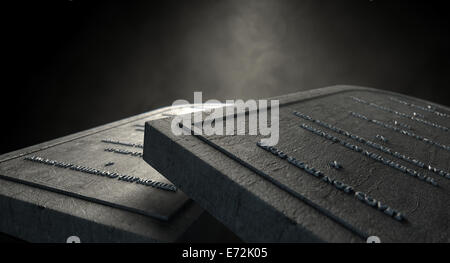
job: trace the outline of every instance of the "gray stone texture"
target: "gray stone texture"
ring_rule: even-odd
[[[450,170],[450,152],[436,146],[350,115],[350,110],[392,125],[397,121],[409,125],[414,132],[444,145],[450,145],[450,132],[354,101],[352,96],[407,114],[420,113],[424,119],[450,128],[450,119],[393,101],[392,97],[420,105],[429,105],[449,114],[450,109],[440,105],[399,94],[367,88],[350,86],[336,86],[326,88],[286,95],[275,98],[280,100],[280,139],[277,148],[329,176],[339,180],[403,213],[406,219],[401,222],[341,191],[255,145],[262,136],[203,136],[208,140],[246,163],[250,164],[352,226],[370,236],[378,236],[382,242],[449,242],[450,180],[444,177],[356,141],[309,121],[293,116],[292,111],[298,111],[404,154],[446,171]],[[146,121],[144,144],[144,160],[245,241],[256,242],[366,242],[362,238],[316,209],[285,191],[196,137],[188,135],[175,136],[171,131],[171,118]],[[439,186],[434,186],[409,175],[301,128],[302,123],[320,130],[421,173],[435,180]],[[336,160],[343,169],[334,169],[328,164]],[[376,135],[382,135],[387,141],[377,140]]]
[[[171,115],[179,109],[173,108],[163,108],[51,141],[0,156],[0,208],[1,214],[0,231],[22,240],[33,242],[65,242],[70,235],[78,236],[82,242],[171,242],[186,238],[184,234],[203,216],[204,210],[194,203],[181,191],[167,191],[135,183],[126,182],[101,176],[25,160],[28,156],[37,156],[50,159],[138,177],[155,181],[172,184],[141,159],[140,157],[107,152],[104,148],[114,148],[142,152],[141,148],[103,143],[102,139],[112,139],[142,145],[144,132],[138,128],[143,126],[145,121]]]

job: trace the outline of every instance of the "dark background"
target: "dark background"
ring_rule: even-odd
[[[204,99],[262,98],[337,84],[359,85],[394,91],[449,105],[450,58],[449,49],[449,8],[439,1],[326,1],[240,0],[220,1],[210,0],[196,1],[88,1],[16,1],[2,4],[2,31],[4,79],[1,91],[2,133],[0,154],[171,104],[177,99],[193,100],[193,91],[203,91]]]

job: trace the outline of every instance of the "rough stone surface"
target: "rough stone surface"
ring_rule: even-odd
[[[143,126],[145,121],[171,115],[184,109],[164,108],[51,141],[0,156],[0,208],[1,214],[0,231],[26,241],[37,242],[65,242],[68,237],[74,235],[80,237],[81,242],[170,242],[179,240],[190,227],[205,211],[194,203],[180,190],[173,192],[142,185],[45,164],[25,160],[26,157],[35,156],[118,173],[169,184],[171,183],[143,161],[141,157],[105,151],[105,147],[142,153],[142,148],[101,142],[108,139],[139,145],[143,143]]]
[[[293,111],[300,112],[325,123],[330,124],[370,141],[448,172],[450,168],[450,151],[437,146],[365,120],[352,116],[351,111],[402,129],[401,123],[410,131],[443,145],[450,145],[449,131],[401,115],[413,116],[444,127],[450,127],[450,119],[415,106],[429,106],[439,112],[449,114],[450,109],[433,103],[395,93],[353,86],[336,86],[326,88],[277,97],[280,101],[280,140],[276,148],[330,177],[351,186],[401,213],[404,218],[401,222],[389,215],[358,200],[354,194],[348,194],[327,183],[256,145],[262,136],[220,136],[216,135],[199,137],[188,135],[175,136],[171,131],[171,118],[148,121],[145,128],[144,149],[144,160],[162,174],[245,241],[268,242],[322,242],[365,242],[367,236],[378,236],[382,242],[449,242],[450,180],[441,175],[419,167],[412,163],[322,126],[318,123],[294,116]],[[303,124],[318,129],[342,141],[347,142],[421,173],[436,182],[437,186],[417,178],[356,151],[299,127]],[[309,200],[302,200],[270,181],[273,180]],[[271,178],[267,180],[241,163],[249,164]],[[335,161],[343,167],[336,169],[329,164]],[[365,100],[367,104],[356,101],[352,96]],[[213,148],[211,144],[218,146],[221,150]],[[398,113],[386,111],[386,107]],[[228,157],[224,152],[231,154],[233,158]],[[410,104],[399,103],[399,99]]]

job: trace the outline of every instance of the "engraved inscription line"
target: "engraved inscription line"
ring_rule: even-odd
[[[421,118],[418,118],[414,116],[411,116],[405,113],[399,112],[395,110],[370,102],[368,102],[359,98],[351,96],[352,99],[357,102],[360,103],[371,106],[372,107],[391,113],[395,114],[399,116],[413,120],[427,125],[436,128],[440,129],[447,132],[450,129],[446,127],[426,120]]]
[[[315,123],[323,127],[345,136],[353,140],[357,141],[366,145],[372,148],[379,150],[392,156],[399,159],[403,160],[416,166],[433,172],[445,178],[450,179],[450,173],[435,167],[430,164],[426,164],[423,162],[395,151],[385,146],[376,143],[366,139],[362,137],[351,133],[342,129],[325,122],[315,119],[305,114],[295,111],[294,110],[293,114],[298,117]],[[382,136],[377,134],[377,137],[384,141],[388,141]],[[415,170],[409,169],[408,173],[413,174]]]
[[[365,204],[376,209],[393,218],[398,221],[402,221],[405,220],[403,214],[379,201],[362,192],[354,190],[353,187],[330,177],[312,167],[309,166],[305,163],[300,161],[295,158],[290,156],[282,151],[272,146],[265,146],[258,142],[257,146],[290,163],[291,164],[326,183],[327,183],[333,186],[337,189],[349,195],[352,195],[356,198],[361,201]]]
[[[125,155],[129,155],[143,158],[143,153],[141,152],[135,152],[122,149],[110,148],[105,148],[104,151],[116,153]]]
[[[374,160],[387,166],[402,172],[412,177],[428,183],[434,186],[438,186],[438,184],[433,178],[426,175],[420,173],[412,169],[408,169],[408,168],[396,162],[375,153],[370,152],[360,147],[340,139],[332,135],[310,126],[303,123],[300,126],[300,127],[312,133],[327,139],[342,146],[359,153]]]
[[[383,122],[374,119],[370,119],[367,117],[359,113],[354,112],[350,112],[350,115],[354,117],[362,119],[380,126],[383,127],[393,130],[403,135],[405,135],[413,138],[417,140],[422,141],[431,145],[436,146],[445,150],[450,151],[450,146],[445,145],[434,141],[423,136],[417,134],[413,132],[405,130],[399,128]]]
[[[435,108],[429,105],[426,107],[419,105],[418,105],[401,100],[393,97],[390,97],[390,100],[394,101],[401,104],[414,108],[429,112],[433,113],[441,117],[443,117],[450,118],[450,115],[448,114],[437,111]]]
[[[83,166],[73,164],[54,160],[46,159],[41,157],[35,156],[24,157],[24,160],[40,163],[47,165],[68,169],[85,173],[89,174],[96,175],[131,183],[135,183],[156,188],[163,190],[175,192],[178,190],[174,185],[155,181],[148,179],[143,179],[135,176],[131,176],[115,172],[111,172]]]
[[[108,139],[102,139],[101,142],[106,143],[119,145],[132,147],[139,148],[143,148],[143,146],[144,145],[135,143],[123,142],[118,140]]]

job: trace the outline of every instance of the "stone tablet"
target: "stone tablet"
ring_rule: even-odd
[[[142,160],[144,125],[145,121],[166,117],[192,109],[169,107],[136,116],[89,130],[0,156],[0,208],[2,215],[0,222],[0,231],[21,239],[34,242],[65,242],[70,235],[78,236],[82,242],[121,242],[157,241],[168,242],[178,240],[204,211],[192,202],[189,198],[169,181]]]
[[[336,86],[272,98],[280,100],[279,117],[279,143],[272,148],[259,143],[264,136],[174,135],[171,130],[171,118],[147,121],[145,128],[144,160],[162,174],[245,241],[266,242],[364,242],[378,239],[382,242],[449,242],[450,180],[450,109],[433,103],[395,93],[367,88],[348,86]]]

